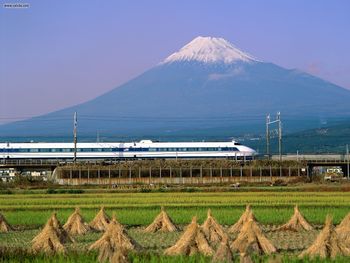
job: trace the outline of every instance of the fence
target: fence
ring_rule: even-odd
[[[307,170],[305,167],[233,167],[229,168],[195,167],[180,167],[174,168],[170,167],[166,168],[156,167],[140,168],[128,168],[108,167],[104,168],[86,167],[76,167],[58,167],[54,172],[54,176],[57,182],[61,184],[75,185],[90,184],[108,185],[135,184],[209,184],[230,183],[242,181],[251,182],[264,182],[268,181],[272,182],[278,179],[288,180],[300,176],[304,176]]]

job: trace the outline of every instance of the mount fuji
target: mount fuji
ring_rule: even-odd
[[[60,136],[71,134],[73,112],[78,111],[80,135],[95,135],[97,130],[102,134],[111,134],[123,136],[158,136],[165,135],[174,137],[186,134],[193,139],[202,139],[203,134],[220,137],[246,133],[256,133],[264,130],[265,114],[281,112],[285,130],[293,131],[317,127],[324,122],[350,117],[350,91],[302,71],[287,69],[271,63],[261,61],[239,49],[222,38],[206,37],[198,37],[151,69],[122,85],[88,102],[37,117],[0,126],[0,136]]]

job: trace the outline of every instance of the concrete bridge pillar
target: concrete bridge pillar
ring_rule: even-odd
[[[345,164],[343,165],[341,165],[342,170],[344,177],[348,178],[349,180],[350,178],[349,178],[350,176],[349,165]]]

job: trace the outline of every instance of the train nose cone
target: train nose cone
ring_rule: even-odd
[[[248,152],[253,155],[256,155],[257,153],[255,150],[249,147],[245,147],[245,151]]]

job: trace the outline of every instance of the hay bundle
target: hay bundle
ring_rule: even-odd
[[[66,242],[75,242],[75,241],[69,234],[62,226],[57,218],[57,217],[56,213],[53,213],[49,220],[50,221],[52,221],[52,224],[53,226],[57,231],[59,235],[61,240],[65,243]]]
[[[122,248],[119,248],[112,256],[110,260],[111,263],[128,263],[130,262],[128,258],[128,253],[126,249]]]
[[[110,221],[110,220],[104,209],[104,207],[101,207],[100,211],[96,214],[95,218],[90,222],[89,226],[93,229],[97,231],[105,231],[107,228]]]
[[[116,220],[115,216],[113,216],[112,220],[108,226],[102,237],[90,246],[88,250],[99,250],[99,261],[102,262],[106,261],[107,259],[111,262],[120,262],[118,261],[112,261],[118,258],[123,258],[123,257],[127,258],[127,252],[131,250],[133,251],[138,250],[141,248],[139,244],[130,237],[126,232],[123,226]]]
[[[229,240],[227,236],[225,236],[222,240],[216,252],[213,257],[213,262],[224,262],[228,263],[233,262],[233,257],[229,244]]]
[[[66,223],[65,223],[63,227],[69,234],[74,235],[79,235],[84,234],[91,230],[89,226],[84,220],[80,213],[80,209],[78,208],[76,208],[74,212],[68,219]]]
[[[173,232],[178,231],[178,229],[176,225],[173,222],[164,209],[164,207],[161,207],[161,211],[160,213],[154,220],[144,231],[145,232],[153,233],[158,231],[167,232]]]
[[[340,238],[346,243],[349,248],[350,246],[350,213],[348,213],[341,222],[335,229],[335,230]]]
[[[321,258],[327,258],[329,257],[334,258],[339,255],[346,256],[350,256],[350,249],[344,244],[342,240],[338,235],[332,223],[332,218],[327,214],[325,225],[324,227],[311,246],[302,252],[299,256],[299,258],[304,258],[302,257],[308,256],[312,258],[318,256]]]
[[[197,218],[193,217],[191,224],[187,226],[185,231],[175,245],[165,250],[164,255],[192,255],[197,253],[201,253],[207,256],[213,255],[213,250],[210,246],[201,228],[197,223]]]
[[[309,230],[313,230],[313,228],[307,221],[300,212],[297,205],[294,208],[294,213],[290,220],[285,224],[277,228],[276,230],[285,230],[298,231],[302,229],[309,231]]]
[[[56,213],[53,213],[49,219],[44,227],[44,229],[31,241],[34,243],[39,242],[40,244],[40,240],[45,239],[45,231],[44,231],[46,226],[52,226],[56,233],[62,243],[71,242],[75,242],[73,238],[64,230],[59,221],[57,218],[57,217]]]
[[[227,236],[225,232],[222,227],[211,214],[211,210],[209,209],[207,214],[207,218],[205,222],[203,223],[202,228],[203,231],[208,240],[208,241],[216,243],[221,241]]]
[[[13,229],[8,223],[5,217],[0,213],[0,233],[3,233],[8,232],[13,230]]]
[[[63,244],[70,238],[68,234],[64,231],[60,225],[59,221],[58,221],[55,212],[47,222],[43,229],[32,241],[32,249],[35,253],[42,252],[49,254],[60,253],[65,253],[66,250]]]
[[[272,253],[276,252],[276,248],[274,246],[264,235],[259,227],[254,220],[250,219],[244,224],[240,232],[235,241],[231,242],[231,247],[234,251],[238,251],[241,253],[248,253],[253,252],[257,254],[266,254],[268,255]]]
[[[242,253],[240,255],[240,263],[253,263],[253,262],[250,256],[248,255],[250,254]]]
[[[234,234],[239,233],[243,226],[247,221],[251,219],[251,220],[256,221],[256,220],[250,205],[247,205],[246,208],[245,212],[241,215],[240,219],[233,225],[229,228],[228,232]]]

